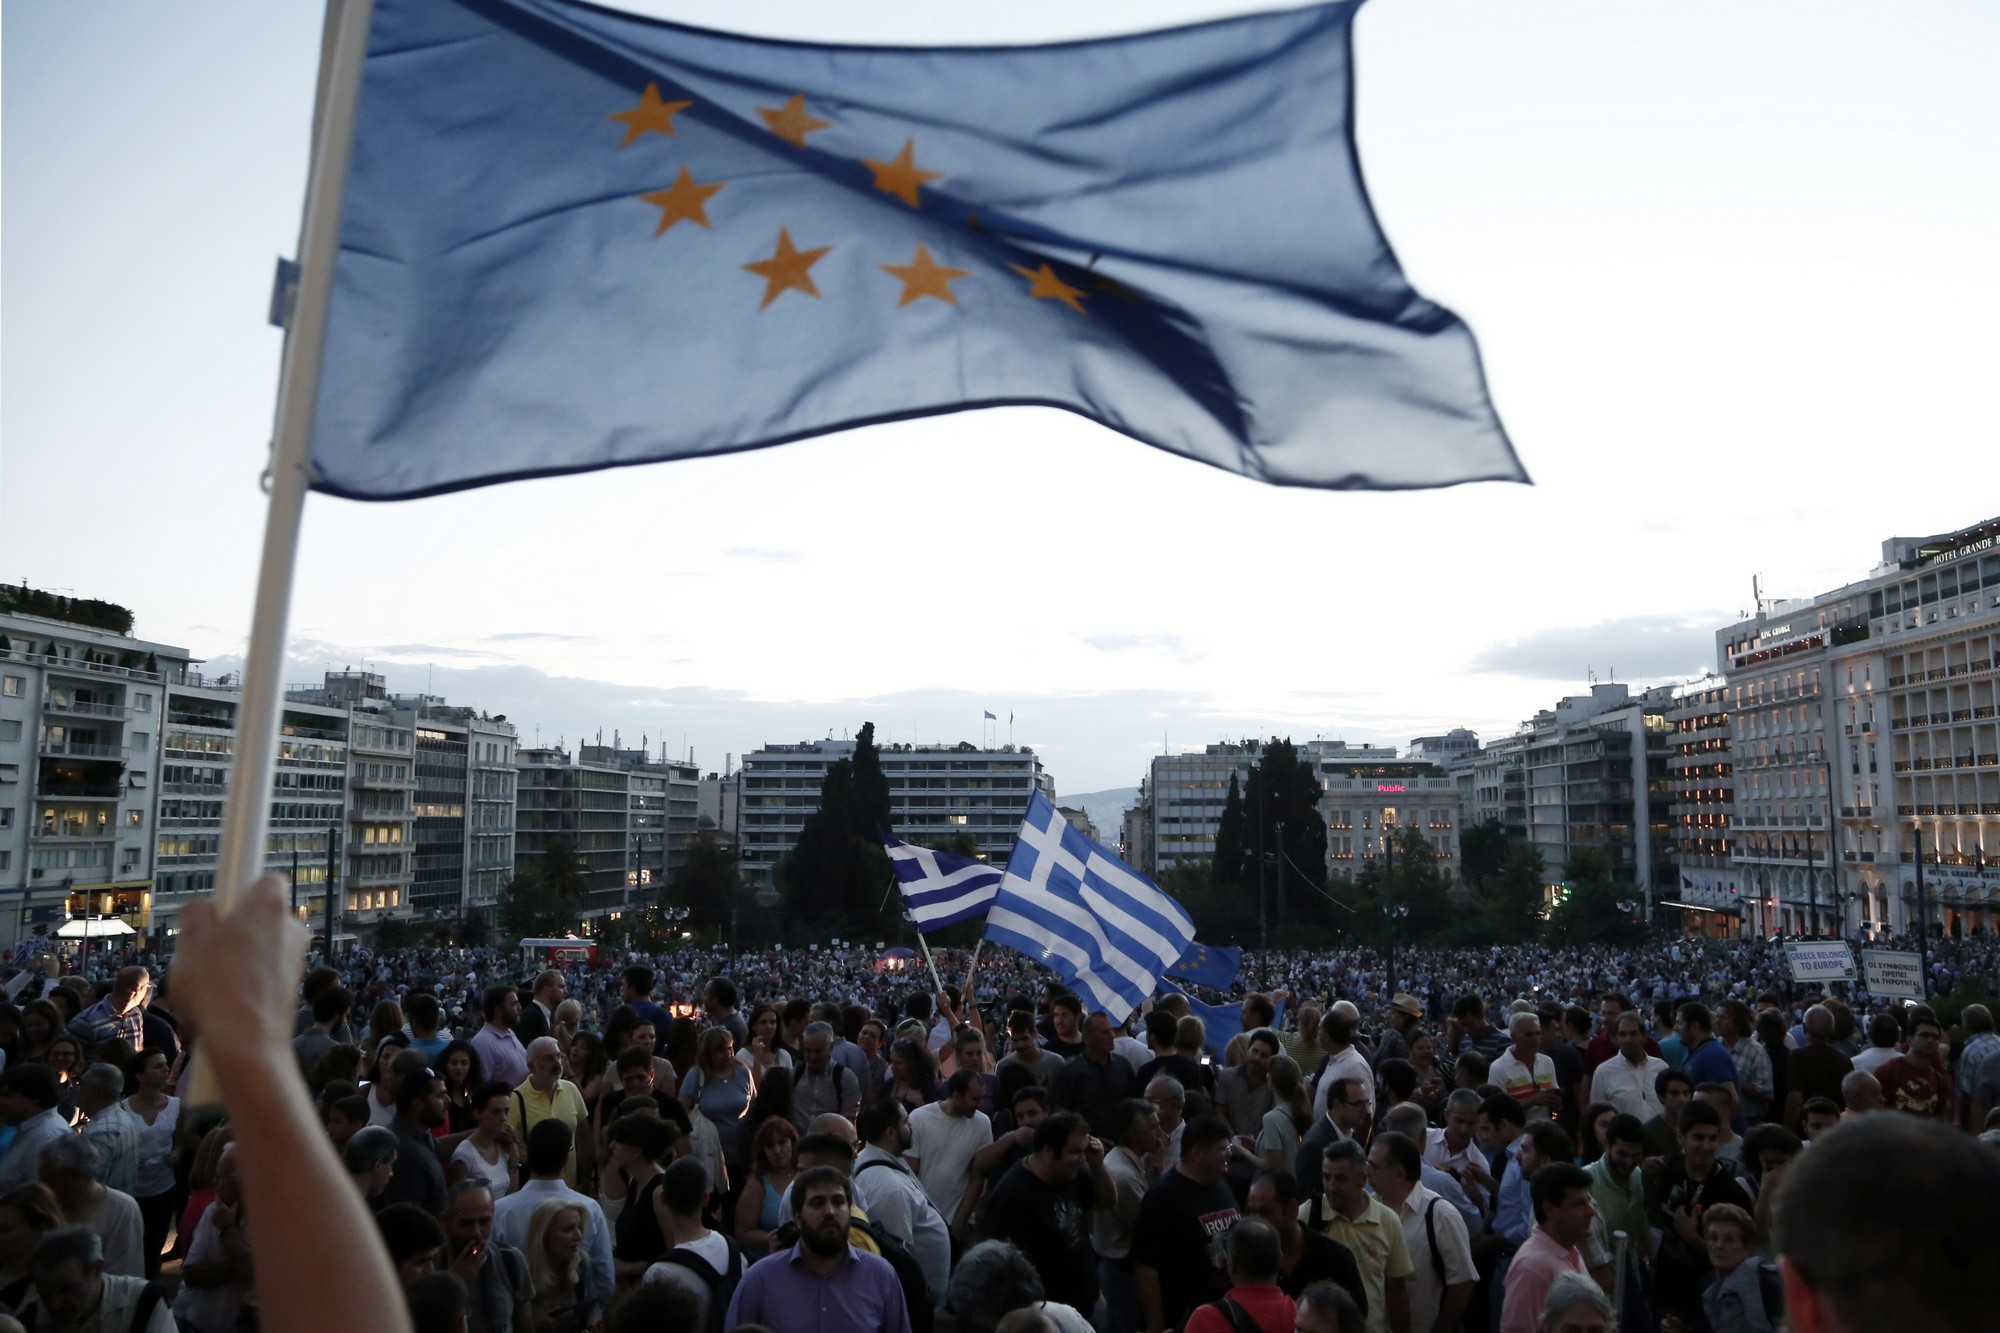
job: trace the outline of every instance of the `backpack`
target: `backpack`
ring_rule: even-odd
[[[927,1282],[921,1267],[903,1243],[858,1210],[850,1209],[849,1240],[851,1245],[866,1249],[858,1243],[866,1241],[893,1270],[904,1297],[912,1333],[935,1333],[935,1316]],[[797,1243],[799,1230],[795,1219],[782,1225],[774,1235],[774,1242],[781,1248]]]
[[[859,1230],[875,1245],[882,1258],[890,1264],[902,1289],[908,1312],[912,1333],[934,1333],[935,1322],[931,1297],[922,1268],[902,1242],[872,1221],[858,1214],[851,1213],[850,1231]]]
[[[1440,1197],[1434,1197],[1425,1208],[1424,1221],[1426,1238],[1429,1248],[1431,1263],[1441,1287],[1445,1285],[1446,1272],[1445,1265],[1438,1247],[1433,1213],[1444,1200]]]
[[[146,1283],[134,1308],[131,1320],[127,1326],[127,1333],[144,1333],[156,1309],[165,1297],[168,1288],[162,1282],[155,1280]],[[29,1305],[17,1316],[23,1328],[32,1331],[37,1329],[42,1309],[38,1300]]]
[[[728,1309],[745,1270],[742,1254],[732,1239],[724,1237],[728,1255],[726,1271],[719,1271],[689,1247],[676,1247],[663,1256],[661,1261],[683,1267],[700,1280],[708,1289],[707,1317],[705,1322],[707,1333],[724,1333]]]

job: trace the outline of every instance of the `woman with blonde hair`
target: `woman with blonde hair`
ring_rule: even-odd
[[[583,1008],[580,1002],[572,997],[562,1001],[555,1010],[551,1033],[557,1039],[560,1049],[567,1055],[582,1023]],[[565,1076],[580,1084],[584,1081],[573,1072]]]
[[[1288,1056],[1280,1055],[1271,1060],[1268,1071],[1269,1082],[1274,1095],[1274,1105],[1262,1118],[1256,1148],[1264,1168],[1289,1171],[1297,1156],[1300,1139],[1311,1126],[1311,1099],[1305,1088],[1300,1066]]]
[[[556,1197],[539,1202],[531,1215],[523,1246],[534,1290],[531,1312],[536,1333],[580,1333],[597,1325],[600,1308],[611,1293],[597,1293],[589,1290],[589,1273],[582,1254],[586,1220],[583,1206],[573,1200]]]
[[[718,1192],[727,1192],[727,1181],[741,1177],[747,1145],[743,1142],[742,1123],[756,1089],[750,1071],[734,1059],[734,1037],[726,1026],[717,1025],[704,1030],[696,1047],[695,1066],[687,1072],[679,1090],[680,1099],[691,1120],[694,1155],[710,1168]]]

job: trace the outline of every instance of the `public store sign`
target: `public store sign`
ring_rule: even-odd
[[[1798,982],[1854,981],[1857,975],[1855,962],[1851,948],[1844,941],[1791,941],[1785,945],[1793,978]]]
[[[1921,964],[1918,953],[1882,950],[1863,950],[1861,956],[1866,987],[1871,994],[1879,998],[1903,998],[1920,1000],[1924,998]]]

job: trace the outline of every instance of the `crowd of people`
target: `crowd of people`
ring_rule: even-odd
[[[1061,1330],[1065,1333],[1486,1333],[1819,1330],[1975,1326],[1993,1316],[1996,1276],[1978,1261],[2000,1242],[2000,1043],[1987,1008],[1968,1003],[1946,1024],[1933,1007],[1793,984],[1775,944],[1674,938],[1635,948],[1401,950],[1398,973],[1371,950],[1249,953],[1230,992],[1164,993],[1120,1024],[1015,953],[940,953],[936,967],[857,946],[740,952],[704,948],[561,965],[510,951],[430,949],[301,960],[282,911],[254,921],[246,910],[192,920],[175,958],[99,956],[91,973],[18,957],[0,1014],[0,1307],[32,1329],[220,1333],[251,1327],[408,1328],[486,1333],[755,1329],[803,1333]],[[1993,984],[2000,945],[1933,941],[1931,985]],[[191,1101],[195,1050],[214,1061],[221,1103]],[[267,931],[253,964],[218,944],[230,932]],[[327,1250],[359,1242],[343,1284],[331,1284]],[[367,1313],[386,1290],[397,1324]],[[296,1308],[320,1284],[330,1307]]]

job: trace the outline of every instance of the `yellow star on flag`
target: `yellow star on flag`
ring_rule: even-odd
[[[798,148],[806,148],[806,135],[830,127],[832,122],[811,115],[805,110],[804,94],[795,94],[782,108],[756,107],[770,131]]]
[[[909,139],[895,158],[887,162],[870,159],[862,160],[875,174],[874,186],[877,190],[897,196],[914,209],[918,207],[920,185],[943,178],[944,173],[924,170],[915,166],[913,154],[913,139]]]
[[[670,137],[676,137],[672,116],[692,106],[693,102],[685,100],[662,101],[656,83],[649,83],[645,89],[639,104],[624,111],[611,114],[608,118],[626,124],[626,133],[619,147],[627,146],[648,131],[656,132]]]
[[[660,236],[681,220],[691,221],[707,229],[711,225],[705,211],[705,202],[725,187],[726,182],[696,183],[686,166],[682,166],[673,185],[666,189],[641,195],[640,200],[660,208],[661,215],[655,235]]]
[[[957,301],[948,283],[970,275],[971,270],[935,264],[925,244],[918,243],[913,261],[907,265],[882,264],[878,267],[900,280],[904,284],[898,304],[900,308],[923,296],[931,296],[956,306]]]
[[[787,228],[781,228],[775,252],[769,259],[743,264],[743,268],[766,279],[766,290],[759,310],[766,308],[785,290],[794,289],[818,299],[820,294],[810,275],[809,269],[833,247],[824,246],[805,251],[796,250]]]
[[[1008,265],[1012,270],[1031,281],[1029,296],[1039,299],[1052,299],[1061,301],[1079,314],[1085,313],[1082,303],[1083,290],[1064,283],[1045,262],[1037,270],[1016,264]]]

